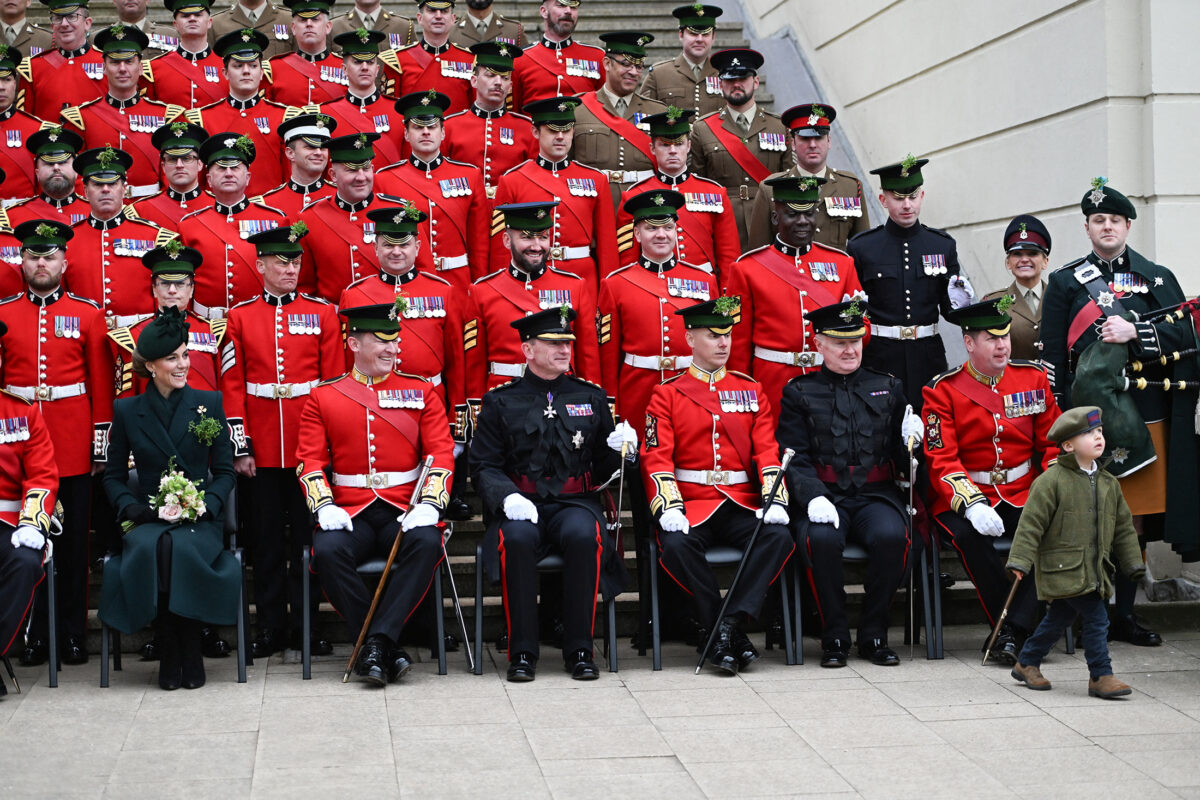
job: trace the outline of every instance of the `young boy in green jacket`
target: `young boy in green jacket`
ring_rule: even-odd
[[[1040,672],[1040,663],[1068,625],[1082,617],[1082,643],[1090,673],[1088,692],[1093,697],[1110,698],[1131,694],[1131,688],[1114,677],[1107,645],[1108,618],[1106,602],[1113,592],[1111,556],[1115,556],[1125,574],[1137,580],[1145,571],[1132,518],[1117,479],[1105,471],[1097,461],[1105,449],[1100,408],[1085,405],[1063,413],[1047,434],[1063,451],[1055,462],[1033,482],[1014,537],[1007,566],[1019,580],[1033,570],[1039,599],[1049,602],[1049,609],[1034,633],[1026,640],[1010,675],[1035,690],[1049,690],[1052,684]]]

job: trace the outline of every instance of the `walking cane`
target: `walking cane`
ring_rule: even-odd
[[[1016,572],[1014,581],[1011,588],[1001,613],[985,649],[982,662],[982,665],[986,666],[992,648],[998,636],[1000,630],[1008,614],[1009,608],[1015,596],[1015,594],[1023,577],[1023,573]]]
[[[908,507],[907,505],[910,540],[914,533],[914,519],[915,515],[914,498],[914,490],[917,473],[917,466],[916,457],[914,453],[915,437],[908,437],[907,444],[910,470],[909,479]],[[909,656],[911,661],[913,657],[915,641],[917,637],[918,629],[916,624],[914,596],[915,592],[915,578],[912,563],[909,567],[910,571],[908,596],[909,602]],[[927,630],[926,637],[930,636]]]
[[[701,652],[694,674],[699,675],[715,639],[719,626],[719,621],[724,618],[727,609],[750,554],[765,520],[766,512],[775,498],[779,489],[785,478],[786,471],[791,460],[795,453],[794,449],[787,448],[784,452],[778,476],[773,484],[766,500],[763,505],[763,515],[759,519],[746,546],[734,576],[724,598],[716,619],[713,624],[704,647]]]
[[[398,530],[367,614],[365,618],[346,668],[342,681],[348,683],[354,665],[365,639],[366,635],[384,589],[403,537],[402,525]],[[414,487],[414,498],[425,482],[434,461],[434,456],[429,454],[423,462]]]
[[[474,657],[472,653],[470,636],[467,630],[460,600],[452,571],[449,565],[449,557],[446,544],[453,530],[448,527],[445,535],[441,538],[443,553],[449,577],[453,605],[462,635],[469,671],[474,673]],[[437,613],[442,613],[440,608]]]

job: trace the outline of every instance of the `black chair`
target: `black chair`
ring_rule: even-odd
[[[303,606],[301,639],[302,645],[302,680],[311,680],[311,582],[308,577],[311,560],[311,547],[305,546],[302,550],[302,566],[304,577],[302,584],[302,600]],[[447,675],[447,663],[444,622],[444,603],[442,585],[443,577],[448,574],[447,565],[444,560],[438,566],[433,585],[435,613],[435,632],[437,641],[438,675]],[[369,560],[358,566],[356,571],[363,577],[382,578],[386,564],[386,557]],[[359,631],[351,631],[351,635],[356,639]],[[392,573],[398,568],[394,562],[391,569]]]
[[[474,675],[483,675],[483,601],[484,581],[483,546],[481,542],[476,548],[475,563],[475,629],[474,633],[475,661]],[[614,673],[618,672],[617,632],[616,627],[616,597],[605,602],[606,609],[605,654],[607,658],[610,672]],[[565,565],[560,555],[551,554],[540,560],[536,567],[539,573],[560,573]]]
[[[651,537],[649,543],[650,569],[652,648],[652,670],[662,670],[661,653],[661,630],[659,600],[659,585],[658,581],[659,563],[657,542]],[[784,569],[780,577],[783,582],[781,593],[781,600],[784,631],[784,644],[785,664],[792,665],[796,663],[795,656],[797,649],[796,639],[793,634],[793,625],[791,609],[787,597],[795,590],[797,609],[799,605],[799,588],[794,586],[795,574],[790,565],[793,559],[789,559],[789,566]],[[718,545],[708,549],[705,554],[706,562],[713,567],[729,566],[736,567],[742,558],[743,551],[736,548]]]
[[[57,616],[57,611],[55,581],[55,569],[52,543],[49,554],[43,564],[47,586],[46,585],[48,629],[51,633],[49,637],[48,648],[48,688],[58,688],[58,672],[61,668],[58,655]],[[0,662],[17,692],[20,693],[20,687],[10,660],[8,656],[0,656]]]

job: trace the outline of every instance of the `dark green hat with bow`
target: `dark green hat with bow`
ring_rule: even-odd
[[[189,324],[184,313],[174,307],[161,309],[151,322],[146,326],[138,337],[136,344],[137,353],[149,362],[169,355],[188,341]]]

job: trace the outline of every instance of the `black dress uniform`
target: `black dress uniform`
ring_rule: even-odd
[[[619,455],[605,444],[615,425],[604,389],[567,373],[549,381],[528,372],[488,392],[482,400],[469,457],[472,481],[481,495],[487,531],[484,550],[493,581],[499,572],[504,584],[505,610],[509,633],[510,680],[531,680],[538,653],[538,560],[553,552],[564,559],[562,609],[564,658],[569,669],[591,659],[597,586],[607,598],[623,589],[624,577],[619,551],[609,536],[601,503],[594,490],[619,467]],[[569,326],[576,313],[553,308],[513,322],[524,342],[536,336],[572,337]],[[515,521],[506,516],[504,500],[515,493],[533,503],[537,511],[537,521]],[[529,671],[513,677],[517,668]]]

